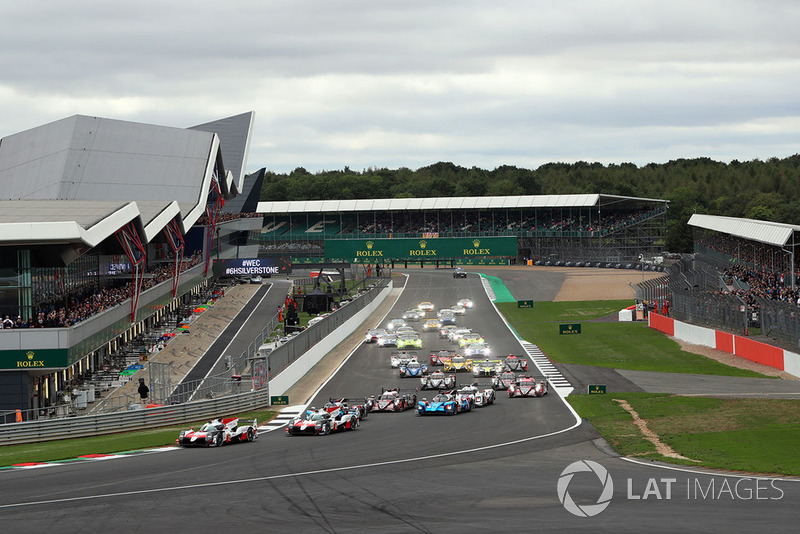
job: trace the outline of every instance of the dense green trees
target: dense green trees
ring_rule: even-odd
[[[595,193],[670,200],[667,248],[677,251],[688,251],[691,246],[691,232],[686,223],[693,212],[800,224],[800,154],[783,159],[772,158],[765,162],[758,160],[746,162],[733,161],[728,164],[706,158],[680,159],[661,164],[652,163],[642,167],[627,163],[605,165],[585,162],[545,164],[534,170],[505,165],[492,170],[462,167],[449,162],[441,162],[417,169],[366,169],[360,172],[349,169],[311,173],[301,167],[287,174],[267,172],[260,198],[264,200],[399,198],[465,196],[490,196]]]

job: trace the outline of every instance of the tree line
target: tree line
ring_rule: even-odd
[[[800,225],[800,154],[782,159],[720,162],[707,158],[680,159],[661,164],[653,163],[640,167],[632,163],[608,164],[580,162],[570,163],[549,163],[532,170],[506,165],[490,170],[463,167],[449,162],[439,162],[416,170],[406,169],[370,168],[355,172],[349,168],[311,173],[300,166],[289,173],[266,172],[260,197],[264,201],[439,197],[464,196],[496,196],[594,193],[669,200],[667,249],[677,252],[691,252],[692,234],[687,222],[692,213],[722,215]]]

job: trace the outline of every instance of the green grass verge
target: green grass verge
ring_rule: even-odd
[[[595,319],[615,313],[630,304],[629,300],[612,301],[560,302],[536,302],[533,308],[523,309],[517,308],[515,303],[498,303],[497,307],[523,339],[539,346],[551,360],[557,362],[607,367],[620,369],[749,377],[772,378],[762,374],[725,365],[711,359],[681,350],[679,344],[641,322],[590,322]],[[559,324],[572,324],[581,323],[581,334],[571,335],[559,335]]]
[[[581,416],[589,420],[603,437],[622,455],[662,461],[679,464],[767,474],[800,475],[800,456],[796,452],[796,444],[800,442],[800,400],[752,399],[726,399],[674,396],[666,394],[631,393],[614,393],[606,395],[570,395],[567,400]],[[676,459],[662,456],[650,441],[646,440],[630,415],[614,399],[626,399],[662,442],[668,445],[678,453],[697,462]]]
[[[202,420],[190,424],[85,438],[78,438],[19,445],[9,445],[0,447],[0,467],[29,462],[48,462],[70,460],[82,455],[118,453],[146,448],[174,445],[180,431],[192,427],[196,428],[206,421]],[[258,411],[237,415],[242,419],[257,419],[260,424],[270,420],[278,414],[273,411]]]

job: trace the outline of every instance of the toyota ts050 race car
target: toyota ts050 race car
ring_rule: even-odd
[[[428,375],[420,378],[421,386],[420,384],[420,389],[429,389],[444,390],[453,389],[456,385],[456,374],[451,374],[447,375],[441,371],[436,371]]]
[[[417,403],[417,411],[418,415],[432,415],[436,414],[455,415],[464,411],[470,411],[472,407],[470,403],[469,399],[456,396],[450,392],[443,392],[434,396],[430,401],[423,399]]]
[[[401,364],[399,367],[399,372],[400,378],[413,377],[421,377],[427,373],[427,365],[423,364],[414,359],[403,365]]]
[[[258,437],[256,420],[239,424],[239,418],[223,418],[207,422],[198,430],[191,429],[187,431],[181,431],[176,441],[178,445],[186,447],[197,446],[209,447],[214,446],[220,446],[225,444],[252,441]]]
[[[390,354],[390,366],[395,369],[401,366],[407,366],[410,361],[418,361],[418,355],[416,352],[396,351]]]
[[[470,399],[473,406],[476,407],[482,407],[493,403],[495,399],[495,390],[489,387],[481,387],[475,383],[474,384],[465,386],[455,391],[455,395],[466,396]]]
[[[358,416],[354,413],[350,412],[346,413],[339,409],[334,410],[329,412],[326,408],[318,410],[308,410],[304,417],[297,417],[291,420],[287,426],[285,431],[287,436],[304,435],[326,435],[336,431],[349,430],[354,430],[358,428],[360,421]]]
[[[464,371],[471,372],[473,368],[473,360],[464,358],[465,357],[457,355],[443,362],[444,370],[446,372],[455,372]]]
[[[390,412],[397,412],[416,407],[417,398],[415,393],[411,392],[402,392],[397,388],[385,389],[377,399],[373,398],[373,411]]]
[[[514,384],[517,380],[516,374],[511,371],[505,371],[497,375],[492,378],[492,385],[495,390],[507,390],[510,385]]]
[[[367,418],[370,411],[372,411],[374,399],[370,398],[357,398],[345,397],[343,398],[330,398],[328,403],[327,403],[322,407],[329,412],[333,412],[338,409],[346,413],[348,412],[356,414],[361,421]]]
[[[508,396],[509,398],[518,397],[540,397],[548,393],[548,384],[546,380],[537,381],[529,375],[523,375],[518,378],[518,380],[510,385],[507,390]]]
[[[488,377],[498,375],[503,369],[503,365],[501,360],[483,359],[485,360],[473,360],[473,376],[477,377],[484,376]]]
[[[444,365],[444,362],[447,361],[456,355],[456,353],[452,351],[444,350],[440,350],[435,352],[431,352],[430,357],[430,361],[431,365],[435,366]]]
[[[526,357],[519,357],[512,354],[504,359],[503,363],[506,370],[511,371],[527,371],[528,367],[528,363]]]

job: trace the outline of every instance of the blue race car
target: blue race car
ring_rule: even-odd
[[[433,397],[431,401],[424,399],[417,402],[417,409],[418,415],[429,415],[434,414],[455,415],[464,411],[470,411],[472,407],[468,399],[454,396],[450,393],[439,393]]]
[[[411,360],[406,363],[399,365],[399,373],[401,378],[410,377],[421,377],[427,374],[427,365],[421,364],[416,360]]]

